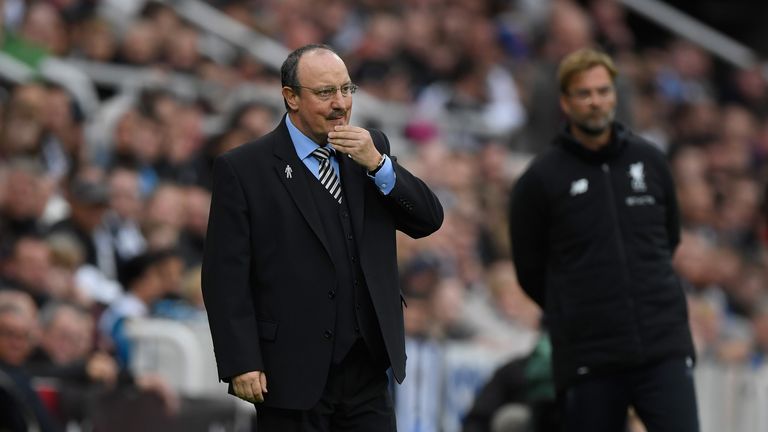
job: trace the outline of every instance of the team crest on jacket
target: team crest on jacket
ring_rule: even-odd
[[[644,165],[643,162],[637,162],[630,165],[628,173],[631,179],[631,186],[634,192],[645,192],[647,189],[645,181]]]

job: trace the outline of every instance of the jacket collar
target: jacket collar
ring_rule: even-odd
[[[587,162],[594,163],[602,163],[615,158],[623,151],[626,146],[629,130],[622,124],[618,122],[613,122],[611,126],[611,137],[609,143],[605,146],[596,151],[587,148],[572,135],[570,131],[570,123],[565,125],[555,140],[555,144],[570,153]]]

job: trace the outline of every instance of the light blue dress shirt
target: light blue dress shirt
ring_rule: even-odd
[[[312,156],[312,152],[320,146],[301,132],[290,120],[290,116],[286,115],[286,125],[298,157],[313,174],[317,178],[319,178],[319,162],[316,158]],[[377,172],[375,176],[369,176],[375,183],[380,192],[385,195],[389,194],[395,185],[396,177],[390,158],[384,154],[385,161],[381,169]],[[335,157],[331,157],[331,162],[333,169],[340,178],[338,161]],[[331,151],[335,154],[335,150],[330,146]]]

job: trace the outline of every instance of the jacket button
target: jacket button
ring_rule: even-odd
[[[329,290],[328,293],[328,297],[329,299],[333,299],[334,298],[336,293],[335,292],[334,290]]]
[[[348,240],[353,240],[353,236],[352,234],[348,234],[347,237]]]
[[[326,339],[331,339],[333,336],[333,332],[329,330],[327,330],[323,333],[323,337]]]

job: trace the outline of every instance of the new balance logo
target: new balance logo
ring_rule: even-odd
[[[577,180],[572,182],[570,192],[570,196],[575,196],[587,192],[588,188],[588,180],[584,178]]]

